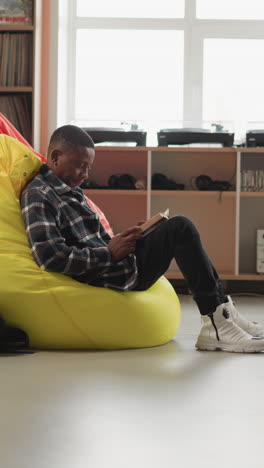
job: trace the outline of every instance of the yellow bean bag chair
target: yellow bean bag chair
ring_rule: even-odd
[[[28,334],[31,347],[46,349],[114,349],[148,347],[164,344],[173,338],[180,324],[180,306],[178,298],[169,282],[163,277],[148,290],[141,292],[118,292],[111,290],[82,284],[62,274],[48,272],[40,269],[35,262],[31,254],[20,209],[19,199],[21,191],[25,185],[37,172],[42,163],[38,157],[20,142],[6,135],[0,135],[0,313],[8,324],[21,328]]]

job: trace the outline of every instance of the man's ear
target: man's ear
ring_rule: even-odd
[[[58,161],[62,153],[60,150],[56,149],[55,149],[51,152],[50,156],[51,162],[56,166],[58,163]]]

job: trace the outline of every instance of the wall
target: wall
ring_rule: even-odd
[[[42,36],[41,59],[41,96],[40,129],[40,153],[45,154],[47,148],[49,136],[48,132],[49,110],[49,93],[50,87],[49,72],[50,58],[49,60],[50,42],[50,0],[42,0]]]

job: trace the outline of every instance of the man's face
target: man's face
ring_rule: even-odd
[[[95,156],[95,152],[93,148],[84,147],[79,145],[72,150],[65,152],[58,150],[52,151],[50,161],[50,166],[58,177],[68,185],[72,188],[74,188],[82,184],[89,176],[94,160]]]

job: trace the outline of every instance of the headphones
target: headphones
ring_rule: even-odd
[[[128,174],[114,174],[109,177],[108,182],[109,187],[113,189],[136,189],[136,188],[135,184],[136,180],[132,175]]]
[[[217,180],[213,181],[209,176],[205,175],[201,175],[195,178],[196,187],[199,189],[197,190],[206,191],[210,191],[208,190],[215,191],[226,191],[231,190],[232,186],[230,182]]]

